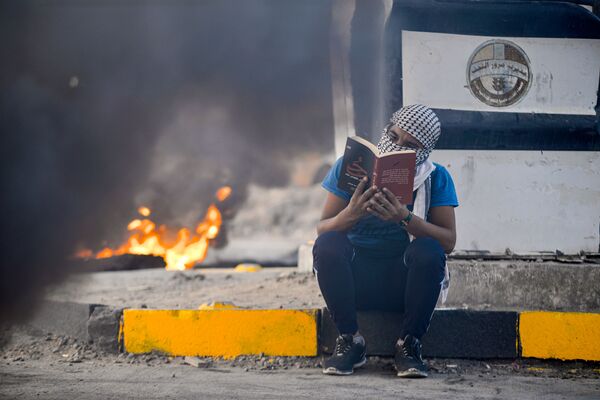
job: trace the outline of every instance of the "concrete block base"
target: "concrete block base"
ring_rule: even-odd
[[[518,313],[513,311],[483,311],[461,310],[436,310],[433,315],[429,329],[423,340],[423,356],[457,358],[516,358],[518,354],[518,339],[517,335]]]
[[[100,350],[109,353],[118,353],[120,349],[119,339],[120,323],[123,310],[105,306],[96,306],[92,312],[87,322],[88,341],[95,345]]]

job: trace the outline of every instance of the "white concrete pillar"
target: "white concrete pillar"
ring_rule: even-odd
[[[330,43],[330,57],[332,84],[333,118],[334,124],[334,159],[343,155],[346,138],[355,134],[354,123],[354,116],[352,90],[350,79],[350,65],[349,61],[350,39],[350,30],[351,22],[355,8],[355,0],[332,0],[332,17]]]

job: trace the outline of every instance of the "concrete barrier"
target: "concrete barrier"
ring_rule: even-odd
[[[337,333],[327,309],[271,310],[229,309],[183,310],[117,309],[105,306],[64,302],[47,302],[30,324],[44,332],[71,336],[94,344],[101,350],[109,352],[125,351],[135,353],[158,351],[177,356],[222,356],[228,358],[240,355],[259,354],[278,356],[315,356],[321,353],[332,353]],[[429,330],[423,339],[423,355],[428,357],[477,358],[506,358],[529,357],[548,359],[600,361],[600,313],[530,311],[484,311],[457,309],[439,309],[434,312]],[[358,313],[360,329],[367,342],[368,355],[393,355],[395,343],[402,328],[402,314],[388,312],[371,311]]]

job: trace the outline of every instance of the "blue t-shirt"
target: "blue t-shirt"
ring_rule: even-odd
[[[382,220],[372,215],[368,215],[357,222],[348,233],[348,237],[352,244],[356,246],[386,252],[405,247],[409,241],[407,232],[403,225],[396,223]],[[442,165],[435,163],[436,168],[431,174],[431,196],[430,207],[447,206],[458,207],[458,202],[453,181],[448,171]],[[342,156],[334,164],[322,182],[322,188],[347,201],[351,198],[350,194],[338,188],[337,184],[341,173]],[[412,211],[412,205],[407,207]]]

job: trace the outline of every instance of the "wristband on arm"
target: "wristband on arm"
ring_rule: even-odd
[[[403,218],[400,222],[403,226],[407,226],[411,220],[413,216],[413,214],[410,210],[409,213],[405,218]]]

